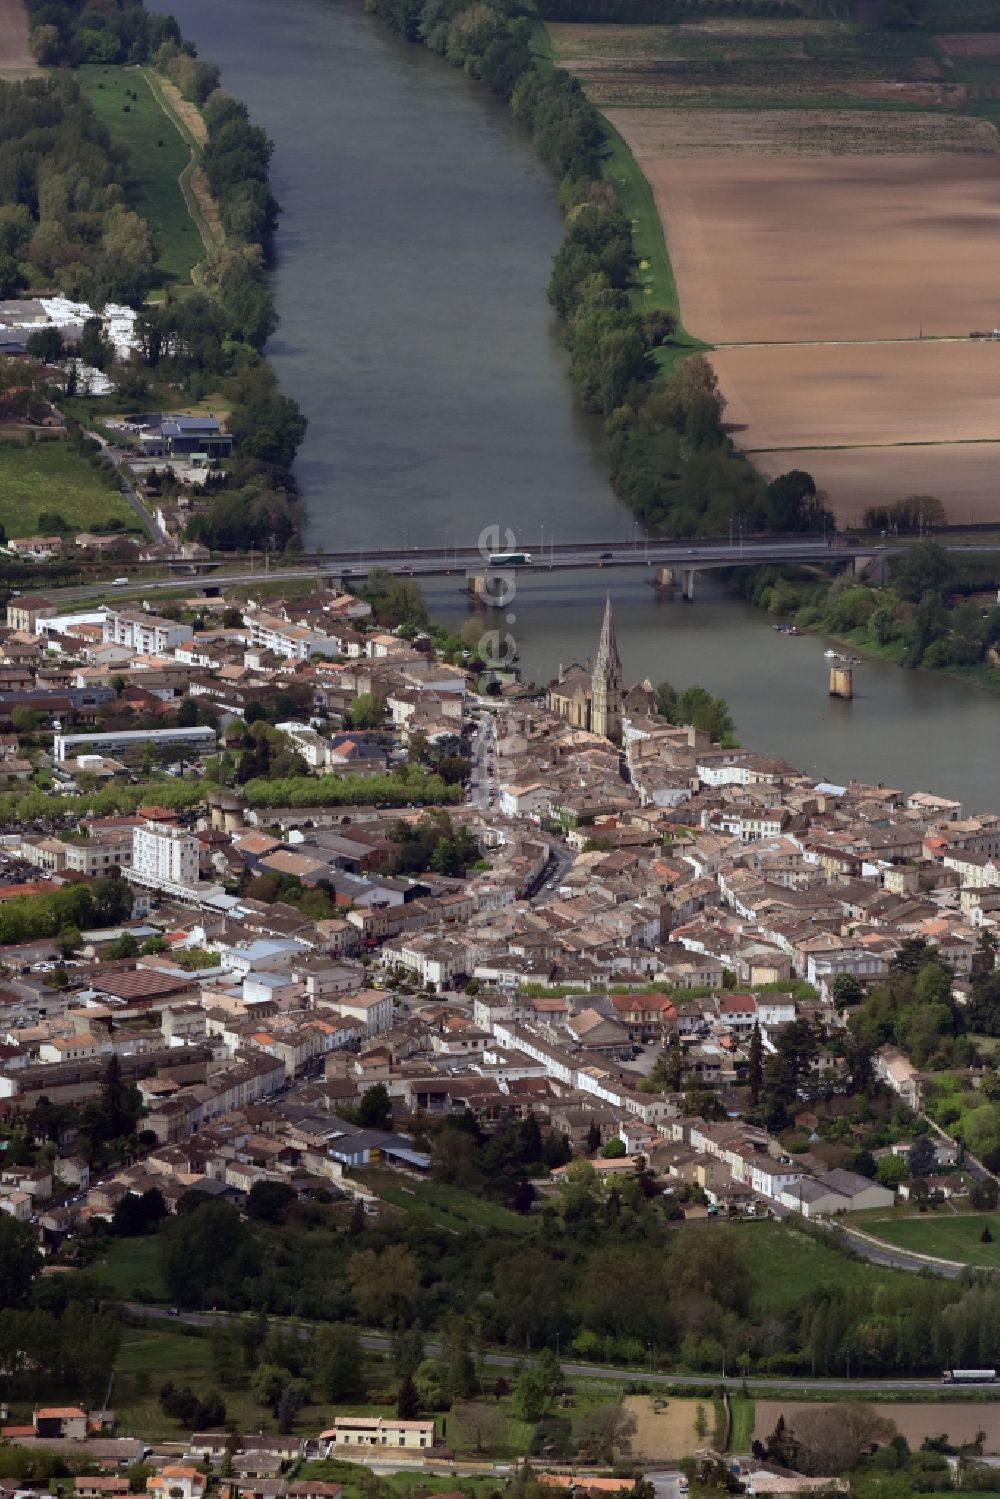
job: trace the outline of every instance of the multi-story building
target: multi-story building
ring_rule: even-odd
[[[163,655],[173,651],[176,646],[191,639],[194,633],[190,625],[139,611],[108,611],[103,620],[103,642],[123,646],[141,656]]]
[[[267,650],[292,660],[307,661],[312,655],[335,656],[341,653],[340,642],[323,632],[292,623],[280,617],[250,611],[243,616],[249,630],[251,648]]]
[[[199,867],[198,840],[185,829],[171,826],[147,825],[133,829],[132,870],[139,883],[154,885],[178,885],[192,887],[198,883]]]
[[[131,866],[134,830],[131,826],[98,831],[90,836],[65,845],[65,869],[91,877],[99,877],[110,874],[115,869],[126,868]]]
[[[97,753],[114,755],[150,745],[155,749],[171,748],[184,749],[202,754],[213,754],[217,744],[216,730],[202,725],[179,728],[127,730],[74,734],[55,734],[53,742],[53,754],[56,761],[61,763],[76,756],[81,748]]]

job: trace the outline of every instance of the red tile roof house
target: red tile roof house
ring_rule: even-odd
[[[79,1477],[74,1479],[74,1499],[122,1499],[131,1492],[128,1478],[111,1475]]]
[[[178,1490],[182,1499],[201,1499],[204,1494],[207,1481],[204,1474],[196,1467],[180,1464],[166,1464],[160,1473],[146,1478],[146,1491],[158,1499],[166,1499]]]
[[[88,1420],[86,1412],[78,1407],[48,1407],[35,1409],[33,1416],[34,1433],[37,1437],[82,1440],[88,1436]]]

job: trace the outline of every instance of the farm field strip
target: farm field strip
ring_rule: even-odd
[[[874,496],[889,504],[917,493],[930,493],[946,499],[950,519],[957,524],[977,524],[1000,520],[1000,495],[995,480],[1000,467],[1000,443],[975,442],[946,444],[915,444],[881,448],[869,446],[794,450],[794,458],[787,448],[754,451],[752,462],[765,479],[771,479],[793,467],[811,472],[818,486],[830,494],[832,507],[840,523],[848,526],[859,525]]]
[[[715,350],[710,357],[728,401],[726,419],[738,433],[739,444],[749,450],[873,446],[934,442],[950,443],[1000,440],[1000,349],[974,344],[927,342],[917,348],[899,344],[836,346],[795,345],[768,349],[736,348]]]
[[[1000,160],[992,156],[937,154],[796,157],[716,155],[712,159],[671,155],[672,115],[647,110],[609,112],[613,125],[623,135],[651,183],[681,293],[685,324],[692,334],[714,344],[764,344],[953,337],[1000,324],[1000,194]]]
[[[993,58],[1000,58],[1000,32],[879,32],[842,20],[719,19],[677,25],[559,24],[549,26],[553,59],[573,73],[625,143],[650,185],[663,228],[685,329],[708,347],[726,399],[729,431],[768,478],[790,466],[810,468],[840,518],[854,520],[875,498],[939,492],[957,518],[1000,518],[993,466],[1000,451],[1000,344],[969,337],[1000,325],[1000,134],[987,106],[974,110]]]
[[[27,77],[40,71],[29,47],[29,21],[24,0],[0,0],[0,79],[11,80]]]
[[[912,1449],[917,1450],[924,1440],[946,1434],[955,1445],[974,1442],[979,1431],[985,1432],[983,1450],[986,1455],[1000,1454],[1000,1401],[960,1403],[943,1400],[924,1403],[876,1402],[872,1407],[878,1414],[893,1422],[898,1432],[906,1438]],[[822,1406],[789,1400],[757,1400],[753,1438],[763,1441],[773,1432],[780,1415],[793,1425],[796,1412],[822,1410]]]

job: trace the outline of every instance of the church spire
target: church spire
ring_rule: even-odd
[[[606,604],[600,637],[597,659],[597,667],[612,662],[616,663],[620,672],[620,664],[614,626],[613,606],[609,591],[606,596]]]
[[[608,592],[597,654],[592,675],[592,728],[594,732],[617,742],[621,739],[623,690],[621,663],[616,640],[612,601]]]

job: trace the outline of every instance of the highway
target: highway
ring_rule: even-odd
[[[889,1395],[918,1392],[940,1397],[953,1393],[954,1387],[937,1379],[917,1378],[873,1379],[868,1378],[846,1379],[823,1377],[761,1377],[751,1374],[746,1379],[747,1386],[754,1391],[791,1391],[844,1393],[859,1392]],[[564,1373],[571,1378],[615,1379],[625,1384],[642,1384],[665,1387],[688,1386],[712,1389],[724,1384],[737,1391],[743,1387],[743,1373],[690,1374],[680,1371],[666,1374],[647,1369],[629,1369],[560,1360]],[[179,1312],[132,1302],[118,1303],[123,1310],[138,1319],[178,1321],[191,1326],[208,1327],[230,1320],[239,1322],[241,1318],[218,1312]],[[486,1353],[482,1361],[489,1367],[508,1369],[531,1362],[530,1354]],[[387,1335],[365,1334],[360,1339],[363,1348],[380,1352],[391,1351],[392,1341]],[[288,1328],[304,1336],[317,1324],[300,1321],[287,1322]],[[427,1357],[436,1357],[440,1345],[427,1341],[424,1352]],[[272,1318],[275,1324],[286,1325],[283,1318]]]

